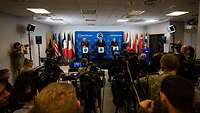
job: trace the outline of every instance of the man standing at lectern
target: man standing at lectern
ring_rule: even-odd
[[[83,38],[81,42],[82,52],[82,58],[86,58],[89,59],[89,44],[87,39],[85,38]]]
[[[98,61],[101,63],[103,61],[105,50],[106,45],[104,40],[103,39],[103,34],[102,33],[98,33],[97,35],[98,39],[96,43],[96,45],[98,56]]]

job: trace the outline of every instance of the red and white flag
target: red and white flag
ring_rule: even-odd
[[[143,49],[144,39],[143,33],[140,34],[139,45],[139,52],[141,53]]]
[[[54,58],[58,58],[57,57],[61,56],[61,54],[59,50],[58,44],[56,42],[56,34],[53,34],[53,48],[54,54]]]
[[[67,55],[68,59],[73,59],[74,55],[73,46],[73,41],[72,43],[73,38],[72,40],[73,36],[71,35],[67,35],[69,36],[68,39],[68,46]]]
[[[133,51],[137,53],[138,51],[138,34],[136,33],[134,38],[133,45]]]
[[[124,37],[125,42],[127,45],[130,41],[129,32],[125,32]]]

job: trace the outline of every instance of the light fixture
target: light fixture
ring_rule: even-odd
[[[175,11],[173,12],[165,15],[168,16],[178,16],[189,13],[190,12],[180,11]]]
[[[127,19],[119,19],[116,21],[120,23],[123,22],[127,22],[129,20]]]
[[[64,18],[53,16],[52,17],[48,17],[45,21],[46,22],[54,24],[65,24],[66,23],[64,19]]]
[[[50,19],[54,21],[61,22],[65,21],[64,20],[64,18],[58,17],[51,17]]]
[[[144,21],[147,23],[151,23],[159,21],[156,19],[152,19]]]
[[[142,14],[146,11],[141,11],[133,10],[129,12],[128,15],[133,16],[137,16]]]
[[[50,14],[50,12],[45,9],[41,8],[28,8],[26,9],[34,13],[39,14]]]

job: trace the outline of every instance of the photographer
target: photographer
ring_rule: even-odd
[[[101,108],[100,109],[101,103],[101,89],[103,85],[103,83],[100,77],[102,73],[100,72],[99,72],[98,68],[95,63],[91,62],[88,63],[88,59],[87,58],[83,58],[81,62],[83,67],[81,67],[78,69],[78,73],[74,76],[74,75],[63,78],[66,80],[73,80],[72,83],[76,88],[77,96],[78,99],[80,99],[81,105],[82,107],[83,105],[83,109],[81,109],[83,113],[97,113],[99,107],[100,110]],[[81,83],[78,83],[79,82]]]
[[[163,80],[160,87],[160,102],[156,102],[153,100],[145,100],[141,102],[140,101],[140,106],[144,109],[146,113],[192,113],[193,109],[192,109],[194,94],[194,88],[191,82],[179,76],[168,76],[163,79]],[[162,104],[159,103],[161,102]]]
[[[195,85],[198,80],[197,71],[195,69],[195,52],[193,47],[184,45],[181,48],[181,53],[177,55],[179,58],[180,64],[180,68],[179,68],[177,73],[185,78],[193,82],[193,85],[194,83]]]
[[[171,75],[176,75],[177,70],[179,65],[179,62],[177,58],[174,54],[166,54],[162,56],[160,61],[160,65],[161,69],[160,70],[160,74],[154,75],[147,75],[147,77],[143,77],[138,80],[133,81],[135,82],[137,86],[141,86],[146,89],[143,91],[146,91],[146,96],[147,96],[152,99],[155,100],[159,100],[159,88],[162,81],[164,77]]]
[[[48,57],[44,59],[44,65],[40,70],[39,68],[38,76],[36,78],[36,82],[35,80],[36,84],[35,82],[37,88],[39,91],[43,88],[49,84],[53,82],[55,82],[62,76],[64,72],[60,69],[58,62],[58,60],[54,58],[48,58]]]

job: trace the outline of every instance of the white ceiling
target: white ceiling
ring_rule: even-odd
[[[197,16],[198,12],[198,0],[1,0],[0,7],[0,12],[6,13],[27,18],[33,18],[33,14],[35,19],[41,19],[36,21],[38,21],[52,25],[59,25],[63,24],[76,25],[117,25],[121,24],[126,25],[147,25],[143,21],[147,19],[158,19],[162,22],[163,21],[171,20],[178,21],[186,21]],[[26,8],[44,8],[51,12],[51,14],[47,16],[48,15],[35,15],[31,12],[26,10]],[[165,16],[165,14],[169,13],[176,10],[189,11],[191,13],[176,17],[170,18]],[[57,23],[49,22],[45,19],[50,16],[55,16],[64,19],[64,22]],[[128,14],[131,10],[135,10],[146,11],[142,15],[136,16],[130,16],[127,18]],[[82,14],[80,9],[87,10],[96,10],[96,14]],[[117,19],[121,19],[126,18],[130,21],[126,23],[116,23]],[[93,21],[86,21],[86,19],[93,19]],[[150,3],[152,5],[146,5]]]

